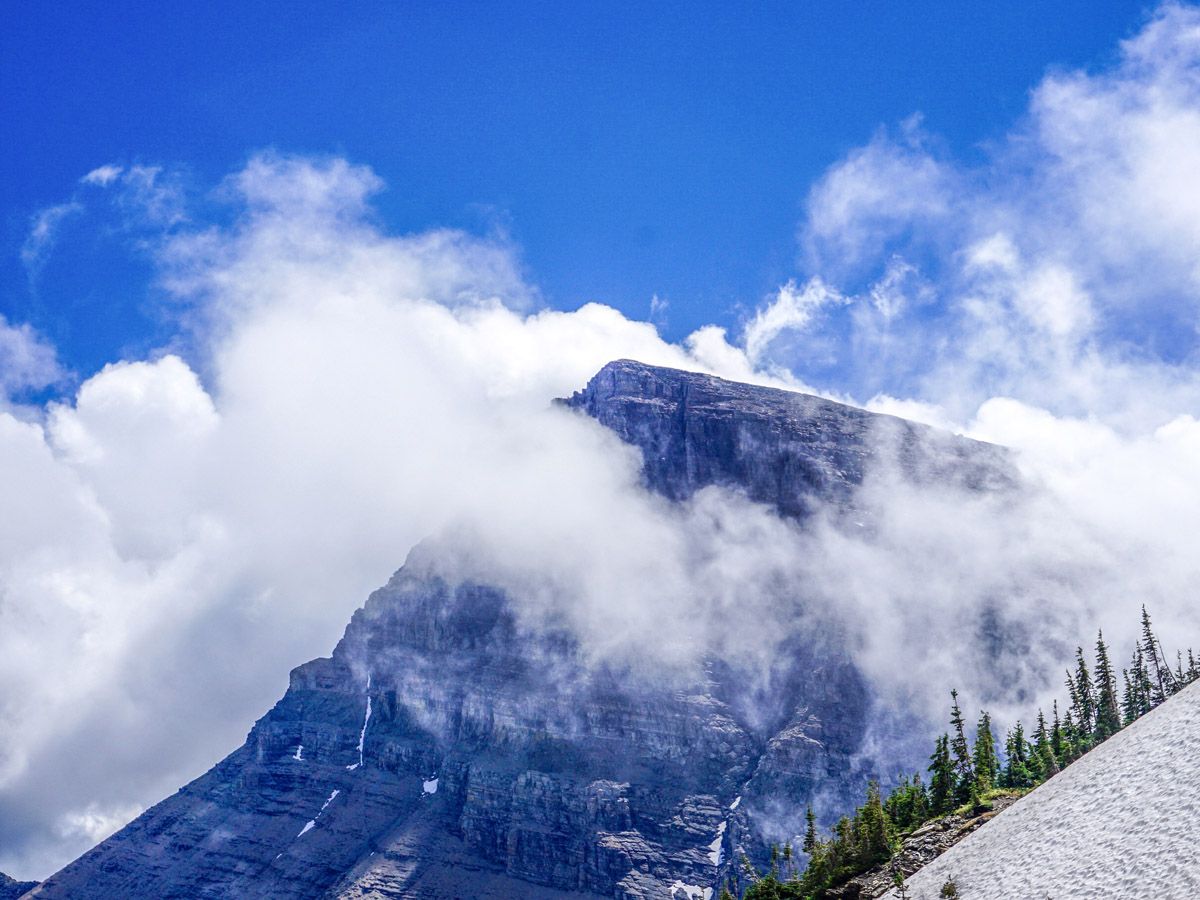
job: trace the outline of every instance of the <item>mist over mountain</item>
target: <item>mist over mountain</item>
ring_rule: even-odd
[[[401,570],[357,612],[334,654],[294,670],[288,694],[258,723],[241,749],[37,888],[37,897],[176,896],[619,897],[711,896],[723,883],[739,883],[743,856],[763,862],[770,844],[800,831],[800,807],[812,802],[830,818],[851,804],[880,751],[893,760],[902,747],[866,744],[876,696],[835,613],[787,569],[730,571],[729,530],[754,525],[782,552],[800,549],[805,522],[821,510],[837,510],[841,528],[869,528],[851,500],[870,472],[885,469],[907,484],[953,484],[968,492],[1016,491],[1016,473],[1001,449],[810,396],[625,361],[609,364],[563,405],[608,426],[641,453],[643,484],[670,502],[658,512],[686,537],[687,586],[653,580],[654,589],[680,589],[679,608],[660,602],[645,622],[621,612],[633,598],[613,597],[591,616],[569,580],[545,581],[476,532],[458,530],[419,545]],[[593,634],[597,627],[628,631],[619,641]],[[649,602],[645,584],[635,602]]]

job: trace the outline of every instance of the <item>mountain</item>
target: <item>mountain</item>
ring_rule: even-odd
[[[816,796],[832,814],[853,804],[866,774],[858,769],[871,703],[866,682],[834,636],[788,635],[766,686],[752,679],[737,659],[711,658],[689,684],[585,661],[570,633],[521,628],[510,596],[495,586],[457,580],[430,544],[415,549],[404,566],[356,612],[333,654],[294,669],[286,695],[253,726],[242,748],[30,892],[38,898],[479,898],[708,899],[725,880],[738,881],[742,853],[758,861]],[[592,417],[643,452],[645,486],[677,502],[706,486],[723,485],[800,522],[822,505],[851,509],[855,489],[872,470],[886,467],[916,481],[950,479],[985,490],[1014,481],[1002,450],[808,395],[621,361],[609,364],[563,406]]]
[[[1195,749],[1195,736],[1200,733],[1200,684],[1193,684],[1125,728],[1004,811],[910,878],[907,885],[913,900],[936,899],[948,878],[952,878],[964,900],[999,900],[1003,898],[1052,898],[1056,900],[1115,900],[1119,898],[1187,900],[1200,896],[1200,845],[1194,816],[1200,808],[1200,756]]]

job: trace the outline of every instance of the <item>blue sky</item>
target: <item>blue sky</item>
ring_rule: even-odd
[[[66,227],[33,284],[19,257],[33,214],[70,196],[80,176],[105,163],[169,166],[193,189],[206,191],[258,149],[338,155],[372,166],[388,185],[375,208],[394,233],[445,226],[509,234],[546,303],[566,309],[595,298],[640,319],[649,316],[652,295],[669,301],[659,326],[675,340],[706,322],[735,323],[787,278],[807,276],[795,236],[806,193],[822,172],[877,131],[919,112],[941,155],[969,162],[1021,120],[1031,89],[1050,67],[1103,67],[1148,15],[1142,3],[1072,1],[1053,4],[869,3],[716,4],[374,3],[280,5],[260,2],[23,4],[8,13],[0,42],[0,117],[6,124],[0,175],[0,310],[10,322],[28,322],[55,345],[64,365],[83,377],[118,356],[143,354],[172,331],[146,286],[149,270],[136,251],[136,235]]]

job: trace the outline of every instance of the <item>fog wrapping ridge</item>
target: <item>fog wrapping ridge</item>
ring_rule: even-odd
[[[57,402],[34,404],[29,391],[69,382],[49,344],[23,324],[0,321],[0,870],[22,877],[43,877],[238,746],[251,722],[282,693],[290,667],[329,651],[355,608],[426,538],[455,553],[464,570],[510,589],[528,622],[565,622],[595,659],[647,658],[686,668],[715,646],[767,664],[781,630],[837,626],[887,710],[940,723],[950,686],[1004,721],[1060,694],[1061,668],[1099,626],[1123,655],[1146,603],[1169,650],[1200,642],[1194,599],[1200,573],[1200,431],[1195,343],[1200,282],[1200,16],[1192,7],[1166,5],[1104,72],[1055,72],[1035,89],[1028,115],[977,169],[939,157],[918,121],[876,135],[812,187],[800,232],[805,278],[783,286],[734,335],[707,326],[678,343],[598,302],[567,313],[545,309],[511,242],[443,230],[396,237],[378,223],[369,204],[382,185],[368,168],[337,159],[258,154],[218,188],[229,215],[209,221],[165,171],[109,164],[86,175],[73,199],[89,215],[135,217],[155,234],[149,251],[178,336],[149,357],[114,361]],[[802,527],[717,488],[675,506],[641,488],[638,455],[595,422],[550,403],[579,389],[604,363],[621,358],[822,393],[1010,447],[1022,487],[997,493],[909,482],[884,468],[872,474],[852,502],[861,519],[822,510]],[[35,221],[27,245],[29,266],[53,249],[54,218]]]

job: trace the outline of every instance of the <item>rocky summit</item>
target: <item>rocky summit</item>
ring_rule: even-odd
[[[41,898],[497,898],[594,898],[702,900],[741,878],[740,858],[760,859],[793,813],[819,794],[830,811],[850,806],[865,774],[856,770],[871,702],[865,682],[837,642],[795,636],[769,683],[770,705],[748,688],[736,660],[711,659],[692,683],[680,684],[584,661],[569,634],[524,629],[514,616],[512,598],[492,585],[456,581],[439,567],[437,555],[418,547],[403,568],[356,613],[332,655],[296,668],[285,696],[252,727],[245,744],[203,775],[27,894]],[[987,489],[1012,479],[999,450],[820,398],[623,361],[609,364],[564,405],[596,419],[643,452],[645,486],[677,502],[708,485],[724,486],[800,521],[824,504],[852,506],[855,490],[875,467],[890,466],[914,480],[949,479]]]

